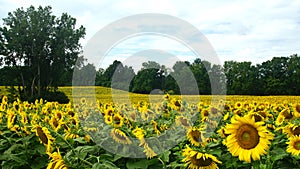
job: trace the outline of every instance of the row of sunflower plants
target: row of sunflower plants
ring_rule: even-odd
[[[7,103],[7,97],[3,97],[0,107],[0,155],[1,168],[131,168],[186,168],[197,169],[230,168],[294,168],[299,166],[300,142],[300,105],[296,103],[282,102],[270,103],[266,101],[253,102],[249,100],[241,102],[237,101],[228,102],[220,100],[213,104],[208,104],[208,101],[200,102],[196,105],[165,95],[163,102],[152,104],[142,101],[132,105],[97,102],[92,103],[83,98],[77,103],[61,104],[39,100],[34,103],[22,102],[17,100],[12,103]]]

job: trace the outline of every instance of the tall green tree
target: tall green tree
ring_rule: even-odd
[[[5,65],[15,67],[18,73],[17,79],[20,83],[19,92],[25,98],[37,96],[41,96],[43,92],[49,90],[49,88],[58,86],[64,74],[72,71],[81,51],[81,47],[79,40],[85,36],[85,28],[82,26],[76,28],[76,19],[64,12],[59,18],[53,15],[50,6],[35,8],[33,5],[26,9],[19,8],[12,12],[9,12],[7,17],[3,19],[3,24],[0,28],[0,55],[4,55],[3,60]]]
[[[152,90],[157,89],[158,89],[162,90],[163,86],[163,71],[165,71],[165,67],[163,67],[163,70],[162,70],[160,65],[156,62],[152,61],[147,61],[149,62],[145,62],[141,65],[143,66],[141,70],[139,70],[137,74],[134,78],[132,82],[131,92],[141,93],[145,93],[149,94]]]

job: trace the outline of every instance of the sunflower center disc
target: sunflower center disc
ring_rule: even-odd
[[[259,137],[257,129],[251,125],[247,124],[245,124],[241,126],[240,127],[237,131],[236,137],[239,145],[244,149],[252,149],[256,147],[259,142]]]
[[[211,158],[206,158],[204,161],[202,157],[199,159],[196,158],[196,155],[190,158],[190,159],[193,165],[200,167],[203,167],[210,166],[212,162],[213,162]]]
[[[242,136],[243,141],[250,141],[250,134],[248,132],[244,132]]]
[[[300,127],[296,127],[293,131],[293,135],[297,135],[296,136],[300,135]]]
[[[300,105],[296,105],[296,111],[300,113]]]
[[[295,149],[300,150],[300,141],[296,141],[298,142],[295,142],[294,147]]]

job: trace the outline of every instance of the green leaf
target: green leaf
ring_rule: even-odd
[[[13,145],[3,153],[8,154],[14,154],[12,153],[16,150],[24,149],[24,145],[20,144],[15,144]]]
[[[119,169],[117,166],[110,162],[107,161],[103,163],[95,163],[92,167],[92,169]]]
[[[221,149],[215,148],[214,149],[210,149],[210,153],[219,157],[221,157],[222,151]]]
[[[127,169],[146,169],[148,168],[148,164],[147,159],[138,159],[138,161],[128,161],[126,164]]]
[[[171,151],[168,151],[164,152],[164,153],[160,155],[162,161],[166,162],[167,164],[169,161],[169,157],[171,153]]]
[[[79,143],[84,144],[86,143],[85,139],[82,137],[77,138],[73,139],[74,141]]]
[[[33,169],[37,169],[46,168],[46,167],[48,163],[48,161],[46,157],[38,157],[36,158],[31,162],[30,163],[31,168]]]
[[[271,151],[271,158],[273,162],[278,161],[276,160],[280,160],[288,156],[288,155],[284,149],[277,147],[277,148]]]
[[[15,163],[12,165],[17,166],[21,166],[27,164],[28,164],[27,161],[19,157],[19,155],[13,154],[3,154],[1,155],[0,156],[0,160],[7,161],[12,161]]]

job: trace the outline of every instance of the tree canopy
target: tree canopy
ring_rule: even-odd
[[[40,97],[52,87],[56,87],[64,83],[66,79],[71,78],[71,73],[81,52],[81,47],[79,40],[85,36],[85,28],[82,26],[76,28],[76,19],[65,13],[58,17],[52,14],[52,8],[49,6],[44,7],[40,6],[36,9],[33,5],[26,9],[19,8],[12,12],[9,12],[7,17],[3,19],[3,24],[0,28],[0,55],[2,55],[1,63],[8,67],[12,67],[15,72],[19,90],[21,97],[25,98],[36,97]]]

